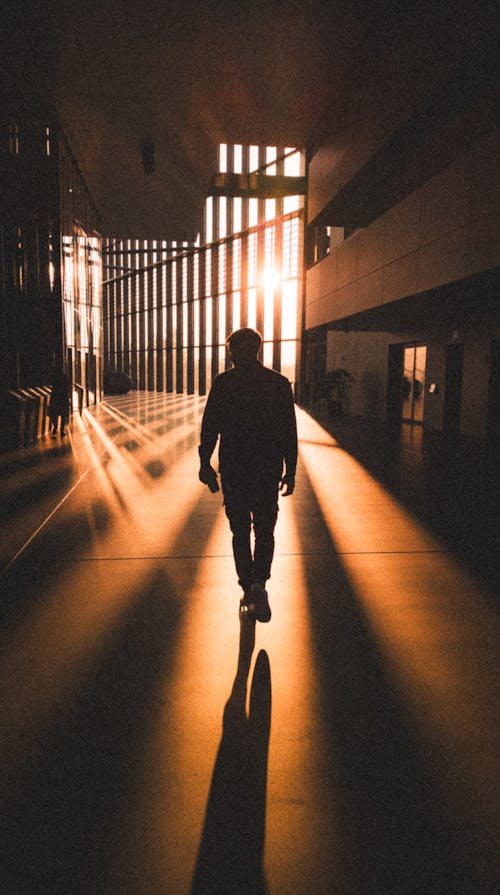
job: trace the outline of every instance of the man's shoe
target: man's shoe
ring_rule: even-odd
[[[255,614],[256,606],[252,588],[245,591],[243,596],[240,601],[239,613],[241,618],[247,620],[255,620]]]
[[[271,610],[268,600],[268,596],[264,586],[260,582],[255,582],[252,586],[251,591],[253,599],[255,603],[255,618],[259,621],[265,623],[270,621],[271,617]]]

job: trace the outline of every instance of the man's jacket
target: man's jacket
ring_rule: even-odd
[[[295,475],[297,459],[297,435],[295,411],[292,390],[288,379],[277,372],[265,367],[257,360],[240,362],[234,367],[218,375],[214,381],[208,398],[203,417],[199,450],[201,464],[208,465],[219,436],[219,469],[223,480],[252,481],[256,479],[278,481],[283,473],[283,465],[288,475]]]

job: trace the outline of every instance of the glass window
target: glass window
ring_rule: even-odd
[[[213,238],[213,201],[212,197],[208,197],[206,201],[205,208],[205,226],[206,242],[208,243],[212,242]]]
[[[276,147],[266,147],[266,165],[265,174],[273,176],[277,174],[277,167],[275,163],[277,156],[277,151]]]
[[[219,217],[218,238],[221,239],[227,236],[227,198],[222,195],[219,199]]]
[[[256,226],[258,222],[258,198],[250,198],[248,201],[248,219],[249,227]]]
[[[270,220],[274,219],[276,215],[276,199],[265,199],[265,219]]]
[[[285,196],[283,200],[283,211],[285,214],[293,212],[298,210],[302,207],[303,203],[303,196],[293,195],[295,196]]]
[[[219,144],[219,173],[227,173],[227,144]]]
[[[301,176],[302,160],[302,154],[290,147],[285,149],[285,153],[284,166],[284,172],[285,176],[292,176],[296,177]],[[289,153],[294,153],[290,155]]]
[[[233,200],[233,225],[232,230],[234,234],[240,231],[242,227],[242,197],[235,197]]]
[[[234,147],[234,154],[233,169],[234,173],[242,173],[242,146],[237,143]]]
[[[241,293],[238,291],[233,293],[233,300],[232,331],[237,330],[241,325]]]
[[[248,290],[248,325],[251,329],[256,327],[257,308],[257,290],[254,286]]]
[[[297,293],[298,283],[296,279],[287,281],[282,284],[281,328],[281,338],[284,340],[297,338]]]
[[[259,166],[259,147],[255,145],[251,145],[249,148],[249,171],[253,172],[257,170]]]
[[[302,288],[303,244],[302,197],[291,196],[278,203],[275,198],[265,199],[221,196],[207,198],[205,208],[205,231],[198,243],[129,241],[115,255],[117,267],[131,272],[119,283],[107,288],[111,320],[109,338],[118,359],[134,352],[134,366],[138,351],[142,352],[136,374],[143,377],[145,369],[143,353],[148,336],[152,352],[167,349],[168,388],[187,389],[187,380],[181,381],[182,369],[186,375],[187,349],[202,347],[208,364],[206,384],[210,388],[213,359],[221,370],[226,366],[225,343],[228,327],[234,330],[243,324],[254,327],[259,323],[263,331],[266,363],[272,364],[274,358],[281,356],[281,367],[291,371],[289,377],[294,381]],[[243,146],[222,144],[219,150],[220,170],[232,167],[237,175],[246,167],[247,151],[250,171],[259,168],[259,157],[270,164],[265,173],[282,172],[297,177],[303,165],[304,153],[293,148],[278,169],[277,147]],[[64,288],[72,295],[71,284],[79,290],[81,299],[92,302],[100,287],[93,270],[84,279],[80,255],[83,243],[75,243],[71,231],[63,245]],[[167,379],[160,376],[164,357],[158,359],[159,387],[167,386]],[[177,362],[172,356],[173,348],[184,349]],[[165,263],[147,272],[145,267],[159,261]],[[176,343],[182,322],[182,346]],[[86,328],[86,315],[82,314],[82,330]],[[94,249],[86,236],[92,260]],[[204,345],[200,346],[201,328],[204,332]],[[170,372],[174,361],[174,378]]]

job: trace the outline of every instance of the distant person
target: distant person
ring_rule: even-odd
[[[57,433],[60,419],[60,434],[64,437],[66,433],[66,426],[68,421],[70,408],[70,384],[67,376],[61,371],[56,371],[53,377],[49,407],[49,416],[51,424],[51,434],[54,438]]]
[[[274,550],[274,532],[278,511],[278,493],[281,489],[284,497],[294,492],[297,457],[297,432],[293,395],[289,381],[279,373],[263,366],[257,357],[262,343],[261,335],[253,329],[244,328],[231,333],[227,342],[233,367],[215,377],[206,405],[202,422],[199,451],[200,465],[199,478],[213,493],[219,490],[217,473],[211,465],[211,457],[220,436],[219,465],[225,509],[233,536],[233,551],[238,580],[243,592],[239,610],[247,616],[266,623],[272,617],[265,585],[269,578]],[[252,525],[255,541],[253,554],[251,543]]]

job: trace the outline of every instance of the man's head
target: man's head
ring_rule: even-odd
[[[227,339],[227,343],[231,358],[234,364],[249,360],[255,360],[259,352],[262,342],[262,337],[258,332],[250,328],[242,328],[233,332]]]

